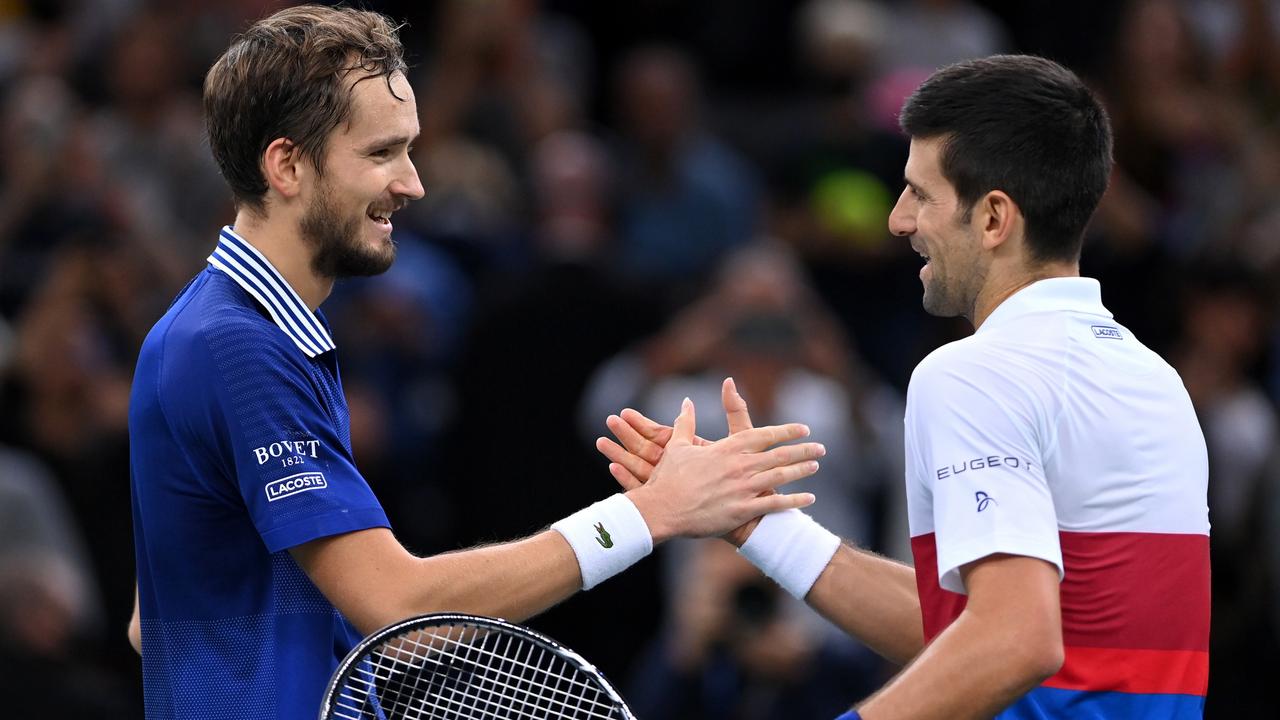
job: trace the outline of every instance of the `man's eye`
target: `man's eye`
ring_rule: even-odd
[[[390,149],[385,148],[374,151],[372,154],[372,157],[385,158],[390,156]]]

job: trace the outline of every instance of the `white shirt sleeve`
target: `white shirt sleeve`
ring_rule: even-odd
[[[1061,579],[1063,568],[1055,508],[1042,461],[1051,438],[1052,408],[1050,385],[1033,370],[990,353],[975,353],[960,344],[949,352],[937,352],[920,365],[913,376],[908,401],[906,438],[916,446],[907,453],[930,500],[937,551],[939,582],[943,589],[965,593],[959,570],[965,564],[998,553],[1035,557],[1056,565]]]

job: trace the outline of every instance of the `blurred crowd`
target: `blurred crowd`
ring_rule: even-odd
[[[930,350],[969,331],[963,320],[932,319],[921,310],[917,255],[885,229],[908,150],[894,117],[903,98],[938,65],[999,52],[1036,52],[1069,64],[1100,93],[1115,123],[1117,167],[1086,241],[1082,273],[1101,279],[1107,307],[1181,371],[1210,443],[1214,610],[1208,718],[1275,718],[1274,674],[1280,663],[1280,423],[1280,2],[1272,0],[638,0],[619,4],[577,0],[406,0],[361,3],[401,20],[423,127],[413,155],[428,195],[397,216],[398,262],[384,277],[340,283],[324,308],[339,346],[357,460],[406,545],[423,554],[527,534],[615,489],[592,445],[608,414],[627,406],[669,420],[686,394],[698,404],[700,435],[719,437],[718,381],[733,374],[759,422],[805,421],[831,451],[821,474],[804,482],[823,523],[865,546],[907,560],[901,437],[903,394],[913,366]],[[205,259],[234,212],[204,140],[199,101],[203,74],[234,33],[283,4],[261,0],[5,0],[0,5],[0,690],[39,705],[41,717],[140,717],[141,668],[124,636],[134,588],[126,423],[131,373],[143,335]],[[627,573],[531,622],[594,660],[629,696],[640,718],[829,719],[894,671],[776,589],[718,541],[672,543]]]

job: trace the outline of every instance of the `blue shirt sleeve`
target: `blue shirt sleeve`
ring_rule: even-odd
[[[192,440],[212,445],[210,453],[218,456],[230,482],[214,490],[241,502],[270,553],[280,551],[322,537],[389,524],[379,502],[355,466],[350,448],[348,411],[337,379],[322,363],[308,359],[275,327],[241,317],[203,328],[208,352],[204,362],[184,363],[169,380],[166,397],[188,406],[176,414],[181,417],[204,417],[208,432]],[[189,375],[203,364],[209,376],[198,379]]]

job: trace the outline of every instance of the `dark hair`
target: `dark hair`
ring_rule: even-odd
[[[268,186],[261,167],[262,154],[276,138],[289,138],[321,175],[328,136],[334,128],[350,119],[352,105],[351,86],[346,76],[355,70],[364,73],[356,82],[381,76],[390,85],[393,74],[407,71],[397,27],[379,13],[351,9],[304,5],[283,10],[257,22],[235,40],[209,70],[204,83],[204,112],[212,154],[238,203],[260,212]]]
[[[942,138],[941,172],[954,187],[967,216],[986,193],[998,189],[1011,196],[1026,220],[1026,237],[1034,262],[1079,260],[1084,231],[1105,190],[1112,167],[1112,132],[1107,114],[1091,90],[1071,71],[1049,59],[1007,54],[953,64],[934,73],[905,101],[900,117],[901,130],[916,139]]]

